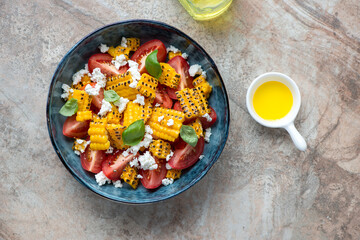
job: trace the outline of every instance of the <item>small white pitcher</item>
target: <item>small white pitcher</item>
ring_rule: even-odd
[[[294,125],[294,121],[297,115],[300,108],[301,102],[301,98],[299,89],[295,82],[289,77],[281,73],[274,72],[270,72],[261,75],[253,81],[248,89],[246,99],[247,108],[251,116],[260,124],[267,127],[274,128],[283,128],[287,130],[291,137],[295,145],[300,151],[306,151],[307,145],[304,139],[297,130]],[[293,105],[290,111],[287,115],[280,119],[271,121],[262,119],[255,111],[253,104],[253,99],[255,92],[259,86],[268,81],[277,81],[282,83],[286,85],[290,90],[292,94],[293,98]]]

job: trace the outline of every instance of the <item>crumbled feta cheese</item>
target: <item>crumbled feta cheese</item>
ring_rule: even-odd
[[[119,69],[121,66],[125,66],[127,64],[127,60],[124,54],[123,54],[119,56],[116,56],[116,58],[112,60],[112,64],[115,65],[116,69]]]
[[[99,93],[102,87],[97,83],[93,88],[91,85],[92,84],[87,84],[85,88],[85,91],[88,95],[95,96],[99,95]]]
[[[129,86],[129,87],[134,88],[136,88],[138,81],[141,77],[141,75],[138,68],[138,63],[135,62],[131,60],[128,61],[129,67],[130,68],[126,71],[130,72],[133,81],[132,82]]]
[[[166,49],[168,54],[168,52],[171,52],[176,53],[181,51],[175,47],[171,45]]]
[[[129,99],[121,97],[120,98],[118,101],[114,102],[114,105],[118,107],[119,114],[120,113],[122,113],[126,108],[126,106],[129,101]]]
[[[145,170],[153,170],[158,168],[158,165],[155,160],[151,155],[149,151],[148,151],[138,157],[138,162],[139,160],[142,169]]]
[[[138,174],[137,177],[138,179],[142,179],[144,177],[142,175]]]
[[[129,156],[129,149],[125,150],[127,151],[123,151],[122,155],[125,157]]]
[[[95,68],[92,73],[91,75],[91,79],[94,83],[95,82],[99,84],[99,86],[104,87],[106,86],[106,78],[104,74],[102,74],[100,68]]]
[[[157,104],[156,102],[155,107],[160,107],[161,106],[158,102]]]
[[[104,53],[108,52],[109,48],[106,44],[100,44],[99,48],[102,53]]]
[[[163,114],[162,116],[159,116],[158,118],[158,122],[161,122],[164,118]]]
[[[168,170],[172,169],[170,165],[168,164],[170,163],[166,163],[166,169]]]
[[[196,65],[192,65],[189,69],[189,72],[190,76],[194,77],[194,76],[198,74],[202,74],[203,71],[200,65],[198,64],[194,64]]]
[[[149,125],[146,125],[145,128],[145,132],[148,134],[153,134],[153,131]]]
[[[149,125],[145,125],[145,133],[144,138],[140,143],[136,145],[131,147],[122,153],[123,156],[125,157],[129,155],[129,153],[136,155],[139,150],[143,147],[148,148],[151,143],[153,139],[151,134],[153,134],[153,132],[150,126]]]
[[[138,103],[143,106],[145,105],[145,100],[144,96],[140,95],[142,94],[138,94],[137,93],[136,98],[133,102],[134,103]]]
[[[68,85],[66,84],[64,84],[62,85],[63,93],[61,96],[61,98],[65,99],[66,101],[69,97],[70,93],[73,93],[73,89]]]
[[[212,119],[208,113],[207,113],[202,116],[202,117],[206,118],[207,122],[211,122],[212,120]]]
[[[204,71],[200,74],[206,79],[207,77],[207,76],[205,71]]]
[[[186,53],[182,53],[182,57],[185,59],[189,58],[188,57],[188,54]]]
[[[121,180],[116,180],[118,181],[112,181],[113,184],[115,188],[122,188],[123,186],[121,182]]]
[[[203,159],[205,156],[204,155],[200,155],[199,158],[199,160]]]
[[[129,163],[131,167],[139,167],[139,163],[137,158],[135,158],[131,161],[129,162],[131,163]]]
[[[85,69],[87,72],[88,70],[88,64],[85,64],[84,70]]]
[[[167,185],[173,184],[174,180],[175,179],[169,178],[165,178],[162,180],[162,184],[165,186],[169,186]]]
[[[170,150],[170,155],[169,153],[166,157],[166,161],[169,161],[174,154],[175,153]]]
[[[127,39],[124,37],[122,37],[121,44],[122,47],[127,48]]]
[[[89,74],[88,70],[86,69],[87,65],[85,65],[85,69],[82,69],[77,72],[72,76],[73,84],[74,85],[78,84],[81,80],[82,78],[85,74]]]
[[[75,154],[80,156],[81,153],[79,152],[81,151],[75,150],[74,151]]]
[[[169,119],[167,122],[168,127],[169,126],[173,126],[174,124],[174,120],[173,119]]]
[[[99,186],[101,186],[107,183],[109,183],[110,185],[111,181],[111,180],[107,178],[103,172],[102,170],[100,173],[99,171],[99,173],[95,175],[96,182],[97,182]]]
[[[112,111],[112,106],[109,102],[104,99],[103,98],[101,108],[98,114],[98,115],[103,116],[105,116],[108,112]]]
[[[210,126],[209,129],[208,127],[205,131],[205,137],[204,138],[206,142],[210,142],[210,136],[212,135]]]
[[[105,153],[108,154],[112,154],[114,150],[115,149],[111,146],[109,146],[109,147],[106,151]]]
[[[88,141],[81,139],[76,139],[74,152],[76,155],[80,155],[80,154],[85,152],[86,147],[90,144],[90,141]]]

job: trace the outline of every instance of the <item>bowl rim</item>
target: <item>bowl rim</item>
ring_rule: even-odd
[[[48,133],[53,147],[62,163],[75,179],[92,192],[101,197],[118,203],[133,205],[141,205],[154,203],[164,201],[180,194],[184,192],[201,180],[209,171],[220,156],[226,144],[228,138],[230,123],[230,109],[229,100],[225,85],[223,80],[214,61],[206,51],[194,40],[186,34],[178,29],[165,23],[158,21],[143,19],[134,19],[130,20],[120,21],[105,25],[91,32],[77,42],[62,58],[58,64],[52,77],[47,98],[46,111],[46,116]],[[121,200],[106,196],[88,186],[88,183],[84,181],[79,177],[74,172],[65,161],[56,145],[50,124],[50,101],[56,77],[60,71],[60,67],[66,59],[68,55],[72,53],[79,45],[94,34],[107,28],[118,25],[133,24],[131,23],[154,25],[157,27],[162,27],[176,33],[180,36],[189,41],[194,45],[194,47],[205,55],[209,62],[211,67],[218,76],[225,94],[225,102],[228,108],[227,115],[227,123],[225,126],[225,139],[216,153],[211,159],[208,165],[193,179],[184,187],[174,193],[164,197],[156,199],[149,199],[145,201],[131,201]]]

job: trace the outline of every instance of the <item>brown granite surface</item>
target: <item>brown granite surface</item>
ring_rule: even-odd
[[[0,84],[0,239],[236,239],[360,239],[360,0],[236,0],[226,14],[215,20],[207,22],[195,22],[176,0],[149,0],[143,1],[101,0],[94,1],[76,0],[0,0]],[[231,132],[223,154],[205,178],[188,191],[170,200],[153,205],[137,206],[120,205],[98,197],[78,183],[62,165],[51,146],[46,128],[45,111],[47,92],[51,77],[58,63],[71,46],[94,29],[116,21],[137,18],[160,20],[179,28],[199,42],[215,60],[226,84],[231,106]],[[303,153],[296,150],[284,130],[267,129],[255,123],[248,114],[245,103],[246,89],[255,77],[267,71],[279,71],[291,76],[298,84],[304,100],[295,124],[307,140],[308,150]]]

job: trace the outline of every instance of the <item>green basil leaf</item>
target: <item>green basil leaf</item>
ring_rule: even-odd
[[[198,139],[198,138],[195,131],[192,127],[185,125],[183,125],[180,130],[180,135],[183,140],[187,143],[194,147],[197,145]]]
[[[60,109],[59,113],[64,116],[71,116],[75,114],[78,110],[78,104],[77,99],[73,98],[69,100],[63,105],[64,106]]]
[[[104,91],[104,99],[109,102],[115,102],[119,100],[120,98],[120,96],[113,90],[107,90],[109,91]]]
[[[156,50],[154,51],[148,55],[146,59],[145,64],[146,69],[150,75],[158,79],[161,75],[162,74],[162,70],[160,65],[157,59],[157,56],[158,50]]]
[[[123,141],[125,145],[134,146],[138,144],[143,138],[145,133],[145,125],[143,120],[137,120],[126,128],[123,133],[122,135]]]

